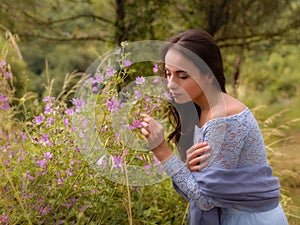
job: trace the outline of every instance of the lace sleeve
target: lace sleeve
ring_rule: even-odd
[[[206,142],[212,147],[210,152],[211,156],[208,160],[209,164],[208,167],[227,169],[233,169],[256,166],[267,165],[267,159],[264,141],[256,120],[250,110],[248,109],[236,115],[211,121],[201,128],[195,127],[194,143],[198,143],[202,141]]]
[[[227,169],[236,169],[238,165],[240,157],[240,154],[245,144],[245,137],[247,133],[247,130],[244,123],[238,123],[235,121],[227,124],[225,119],[218,119],[220,120],[213,121],[205,126],[200,130],[200,134],[197,138],[195,134],[195,143],[203,142],[207,142],[211,147],[211,151],[210,152],[211,156],[208,160],[208,167],[222,168]]]
[[[187,197],[194,202],[195,202],[198,207],[203,210],[209,210],[213,208],[215,206],[210,203],[211,201],[211,197],[204,195],[201,193],[201,189],[198,184],[195,180],[192,174],[186,167],[183,161],[179,160],[179,158],[175,155],[168,160],[164,166],[164,168],[167,174],[171,177],[173,181],[178,187],[185,195]]]

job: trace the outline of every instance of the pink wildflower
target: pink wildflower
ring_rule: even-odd
[[[112,99],[107,99],[106,106],[107,106],[109,111],[117,111],[118,109],[118,104],[119,106],[118,102]]]
[[[4,74],[7,79],[12,79],[12,73],[8,71],[6,72],[4,73],[6,74]]]
[[[157,77],[153,80],[153,83],[158,83],[160,79],[161,78]]]
[[[73,109],[72,108],[68,108],[65,112],[66,114],[70,116],[73,115]]]
[[[100,83],[104,80],[104,76],[102,75],[98,75],[96,76],[94,77],[96,78],[92,78],[90,79],[92,84],[99,83]]]
[[[7,96],[0,96],[0,109],[2,110],[6,110],[10,108],[10,106],[8,100],[9,100]]]
[[[113,156],[113,164],[114,168],[118,168],[119,166],[121,168],[123,165],[122,161],[122,157],[120,156]]]
[[[136,119],[133,121],[133,125],[129,125],[129,129],[132,130],[137,128],[141,128],[142,127],[141,122],[140,120]]]
[[[141,98],[143,94],[142,91],[138,90],[134,90],[134,95],[136,100],[137,99]]]
[[[74,99],[74,97],[71,101],[75,106],[75,110],[78,114],[79,113],[81,109],[84,105],[85,104],[83,99]]]
[[[69,125],[69,120],[70,119],[66,118],[64,120],[64,125],[67,126]]]
[[[43,115],[43,114],[38,115],[40,116],[35,116],[34,119],[35,124],[39,125],[39,124],[43,123],[43,122],[45,118]]]
[[[131,66],[132,64],[130,60],[126,60],[125,58],[124,62],[124,66],[127,67]]]
[[[150,169],[151,168],[151,164],[147,164],[143,167],[146,169]]]
[[[45,152],[47,153],[44,153],[44,159],[52,159],[53,158],[53,154],[49,152]]]
[[[153,72],[156,73],[158,72],[158,64],[155,64],[154,68],[153,66]]]
[[[106,76],[109,77],[110,77],[118,71],[114,70],[112,66],[109,66],[107,70],[106,71]]]
[[[99,90],[97,86],[95,86],[92,88],[93,92],[98,92]]]
[[[45,168],[46,160],[44,157],[42,160],[38,161],[38,163],[41,168]]]
[[[143,77],[137,76],[139,77],[136,77],[135,83],[138,85],[143,84],[145,82],[145,78]]]

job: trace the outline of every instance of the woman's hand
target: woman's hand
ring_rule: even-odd
[[[143,135],[147,138],[148,142],[149,149],[151,150],[160,161],[163,165],[170,157],[172,157],[173,153],[169,148],[165,141],[164,140],[164,127],[157,121],[148,115],[144,114],[142,114],[143,118],[141,124],[142,126],[141,131]]]
[[[151,150],[152,150],[158,147],[164,140],[164,127],[157,121],[150,116],[145,114],[142,114],[143,118],[141,123],[142,127],[141,130],[142,134],[146,137],[148,141],[148,145]]]
[[[186,162],[186,166],[191,172],[198,171],[199,171],[205,168],[208,164],[207,160],[210,156],[210,153],[207,152],[210,150],[210,146],[205,142],[201,142],[197,144],[188,149],[186,153],[187,157]]]

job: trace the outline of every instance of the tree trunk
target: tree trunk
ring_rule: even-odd
[[[114,43],[118,46],[121,42],[126,40],[127,36],[127,31],[125,23],[125,10],[124,3],[125,5],[125,0],[116,0],[116,17],[115,26],[116,30],[114,39]]]

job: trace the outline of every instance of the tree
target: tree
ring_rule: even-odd
[[[177,12],[173,14],[176,18],[173,20],[181,20],[181,23],[187,28],[201,28],[207,31],[213,36],[222,49],[228,48],[235,49],[236,58],[232,64],[232,82],[233,92],[235,94],[240,74],[240,67],[242,64],[244,51],[248,49],[271,50],[278,43],[299,43],[299,35],[300,21],[299,16],[300,10],[300,5],[299,1],[291,0],[269,0],[261,1],[245,0],[241,1],[229,0],[217,0],[207,1],[195,0],[193,1],[174,1],[174,7]]]
[[[300,9],[300,2],[296,0],[245,0],[241,1],[233,0],[213,0],[209,1],[197,0],[142,0],[138,1],[130,0],[91,0],[87,1],[79,0],[46,0],[42,1],[32,0],[21,1],[17,0],[0,0],[0,23],[7,27],[13,34],[17,34],[26,45],[26,54],[28,58],[39,63],[39,65],[31,65],[30,68],[41,68],[41,60],[34,60],[34,58],[46,58],[54,50],[58,52],[54,58],[60,58],[58,49],[75,48],[77,52],[86,51],[91,46],[101,46],[103,51],[109,47],[114,47],[124,40],[133,41],[151,39],[165,40],[172,35],[186,29],[195,28],[201,28],[212,34],[222,50],[230,49],[237,56],[231,66],[233,88],[238,83],[240,66],[242,64],[245,50],[250,49],[269,50],[278,43],[299,43],[299,34],[300,21],[299,17]],[[28,50],[34,45],[35,48],[41,49],[44,55],[36,56]],[[49,62],[50,67],[58,64],[54,62]],[[59,44],[70,47],[55,47]],[[77,56],[87,60],[86,56]],[[78,69],[78,65],[74,65],[74,70]],[[64,61],[69,60],[64,57]],[[78,59],[76,63],[82,60]]]
[[[1,5],[2,23],[13,32],[17,33],[20,37],[28,39],[40,39],[56,41],[68,41],[72,40],[77,41],[86,41],[91,40],[108,41],[108,36],[110,32],[110,29],[114,22],[107,17],[107,13],[104,12],[108,7],[103,0],[100,4],[89,1],[66,1],[62,0],[52,1],[47,0],[43,1],[28,0],[24,1],[12,0],[2,0]]]
[[[13,32],[24,38],[58,41],[98,41],[118,43],[123,40],[140,40],[146,38],[165,38],[180,30],[192,28],[203,28],[213,35],[221,47],[234,46],[246,46],[255,42],[263,42],[267,40],[276,40],[299,41],[299,36],[295,35],[300,26],[299,14],[300,10],[300,3],[296,0],[246,0],[242,1],[230,0],[215,0],[209,1],[195,0],[191,1],[185,0],[169,0],[165,1],[155,0],[143,0],[139,1],[129,0],[99,1],[63,0],[51,1],[47,0],[43,1],[29,0],[24,1],[12,0],[1,0],[0,8],[2,17],[0,22]],[[159,29],[162,25],[164,33]]]

